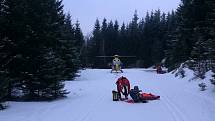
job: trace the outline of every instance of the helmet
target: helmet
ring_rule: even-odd
[[[138,86],[134,86],[134,90],[137,91],[139,91],[139,87]]]

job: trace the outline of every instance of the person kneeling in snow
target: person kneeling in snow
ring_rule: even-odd
[[[117,87],[118,95],[119,95],[119,99],[122,100],[121,93],[125,96],[125,99],[128,99],[128,95],[130,91],[130,84],[129,80],[125,77],[124,78],[123,76],[119,78],[116,83]]]

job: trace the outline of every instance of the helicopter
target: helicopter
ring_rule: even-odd
[[[97,57],[104,58],[108,58],[109,57],[113,58],[111,66],[112,68],[111,69],[111,73],[115,72],[118,73],[120,72],[123,73],[122,67],[122,63],[120,59],[120,58],[125,57],[127,58],[134,57],[136,56],[124,56],[114,55],[112,56],[95,56]]]

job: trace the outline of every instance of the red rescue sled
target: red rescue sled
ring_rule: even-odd
[[[142,99],[145,100],[155,100],[160,99],[160,96],[157,96],[150,93],[142,93],[141,96]]]

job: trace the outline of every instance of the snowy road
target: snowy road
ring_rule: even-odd
[[[67,82],[66,87],[71,92],[66,99],[48,102],[10,102],[10,108],[0,112],[0,121],[214,121],[215,117],[215,91],[214,93],[211,85],[208,90],[201,92],[197,87],[198,82],[187,82],[188,78],[182,79],[177,79],[171,74],[158,75],[154,72],[143,69],[126,69],[123,74],[111,74],[110,70],[100,69],[88,69],[81,72],[81,76],[72,82]],[[162,96],[160,100],[151,101],[147,103],[132,104],[120,101],[116,102],[112,102],[112,95],[111,91],[116,88],[115,81],[122,75],[127,77],[130,81],[132,87],[138,85],[141,90]]]

